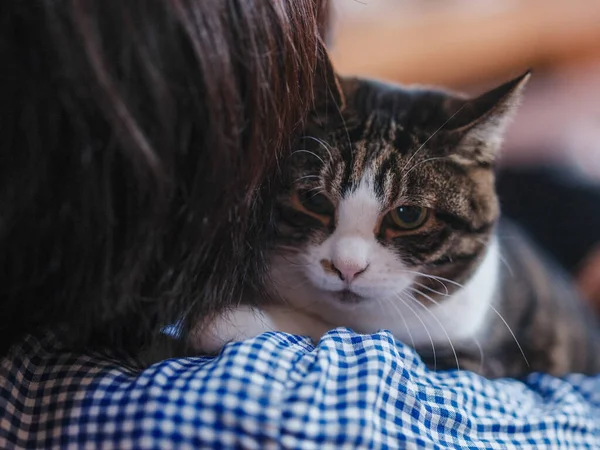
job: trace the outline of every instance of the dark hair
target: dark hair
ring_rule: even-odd
[[[313,99],[313,78],[323,53],[322,34],[327,15],[326,0],[39,0],[2,2],[0,18],[0,57],[3,65],[0,88],[0,335],[3,350],[22,335],[59,323],[68,324],[73,343],[86,344],[100,335],[106,344],[134,349],[148,343],[161,327],[188,313],[192,319],[208,315],[238,300],[242,283],[260,284],[262,244],[269,212],[268,192],[279,157],[289,151]]]

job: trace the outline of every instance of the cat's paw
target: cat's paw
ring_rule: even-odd
[[[256,336],[269,331],[274,331],[275,327],[270,318],[258,309],[248,306],[240,306],[236,308],[225,312],[216,317],[213,321],[205,325],[198,325],[195,330],[191,333],[190,342],[191,347],[199,354],[206,355],[217,355],[225,345],[231,342],[239,342]]]

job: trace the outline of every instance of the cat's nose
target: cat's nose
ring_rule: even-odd
[[[333,260],[333,267],[338,276],[344,281],[348,283],[352,282],[356,277],[363,273],[367,270],[368,266],[367,264],[361,264],[360,262],[349,260]]]
[[[338,275],[341,280],[350,283],[367,270],[369,262],[368,258],[370,242],[358,235],[351,235],[347,236],[341,236],[334,241],[332,246],[331,265],[332,272]]]

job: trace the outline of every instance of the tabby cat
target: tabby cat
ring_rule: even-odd
[[[195,335],[198,350],[215,353],[226,341],[243,339],[271,329],[310,336],[316,341],[328,330],[342,325],[362,334],[388,329],[395,337],[414,347],[433,368],[470,370],[488,377],[520,376],[537,370],[557,375],[569,372],[600,373],[600,327],[565,277],[513,226],[499,219],[499,203],[495,190],[494,169],[504,129],[516,107],[528,77],[528,73],[478,97],[469,98],[440,90],[408,88],[355,78],[337,79],[321,97],[323,105],[316,109],[301,145],[285,164],[285,187],[278,197],[274,220],[276,232],[270,257],[268,289],[260,308],[244,305],[215,319]]]

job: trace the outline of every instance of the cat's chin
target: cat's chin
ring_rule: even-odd
[[[344,289],[345,290],[334,292],[330,292],[332,299],[341,304],[351,306],[357,305],[367,300],[366,298],[361,296],[350,290]]]

